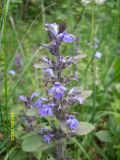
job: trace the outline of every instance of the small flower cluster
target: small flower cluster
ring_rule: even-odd
[[[79,126],[79,123],[75,116],[70,114],[68,108],[74,103],[78,102],[79,104],[83,104],[84,102],[84,98],[80,89],[73,87],[70,90],[67,85],[69,84],[71,79],[74,80],[73,76],[63,76],[62,74],[62,70],[63,70],[72,64],[77,62],[80,57],[79,56],[71,57],[73,56],[64,57],[60,52],[60,46],[62,42],[70,43],[74,42],[76,39],[74,35],[70,34],[66,31],[66,27],[64,24],[58,25],[55,23],[51,24],[46,24],[45,26],[45,30],[47,31],[50,42],[49,44],[44,44],[43,47],[49,49],[50,53],[55,56],[54,57],[53,61],[47,57],[43,57],[40,61],[40,65],[38,64],[34,65],[36,69],[37,68],[42,68],[44,75],[44,83],[48,85],[45,85],[50,87],[46,89],[46,97],[48,98],[40,97],[35,101],[33,101],[34,97],[40,96],[36,93],[32,93],[31,97],[20,96],[19,99],[24,102],[24,103],[27,107],[28,108],[37,108],[38,112],[38,113],[41,117],[50,116],[55,116],[58,120],[59,122],[63,122],[63,120],[68,128],[68,129],[72,131],[72,133],[76,131]],[[45,142],[49,144],[51,140],[55,137],[56,137],[54,131],[49,131],[45,129],[41,129],[39,134],[41,135],[44,141]],[[56,129],[57,131],[57,126]]]
[[[54,134],[50,133],[50,131],[49,130],[45,128],[41,128],[39,132],[38,131],[39,135],[43,136],[42,137],[44,142],[48,144],[52,141],[51,140],[54,136]]]
[[[75,38],[72,34],[68,34],[65,29],[66,29],[64,25],[58,25],[55,23],[51,24],[47,24],[45,25],[45,29],[48,33],[49,40],[52,42],[49,44],[44,44],[43,46],[44,48],[48,48],[51,54],[56,55],[54,56],[59,56],[59,46],[60,46],[62,42],[72,43],[75,39]]]

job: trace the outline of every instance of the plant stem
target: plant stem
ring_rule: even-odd
[[[60,127],[59,128],[59,137],[61,137],[57,140],[56,145],[56,160],[65,160],[64,155],[65,148],[66,146],[65,147],[62,137],[61,139],[62,135],[62,131]],[[58,69],[57,72],[57,78],[60,83],[61,81],[61,69]],[[57,57],[57,63],[59,67],[60,61],[60,52]]]
[[[56,144],[57,145],[56,148],[56,160],[64,160],[65,159],[64,155],[65,147],[63,140],[64,139],[59,139]]]
[[[92,6],[91,17],[91,31],[90,40],[90,44],[92,48],[93,51],[91,52],[95,51],[93,50],[94,40],[94,36],[95,22],[95,6],[94,2],[92,2]],[[90,61],[87,65],[85,71],[85,76],[84,80],[85,78],[84,83],[84,89],[86,89],[87,85],[87,81],[88,71],[90,67],[93,62],[94,58],[94,52],[90,60]]]
[[[7,76],[7,47],[6,49],[7,44],[6,33],[7,23],[6,25],[7,20],[6,5],[6,0],[3,1],[4,7],[4,12],[3,10],[4,14],[4,22],[3,20],[4,24],[4,32],[3,37],[4,51],[4,60],[5,58],[4,73],[5,82],[4,85],[5,96],[5,100],[4,104],[5,102],[4,112],[6,115],[5,114],[6,118],[6,132],[4,133],[6,137],[9,135],[9,117],[8,102],[8,86],[7,79],[8,81]],[[8,153],[9,148],[8,147],[8,143],[6,146],[7,151]]]
[[[61,70],[59,68],[57,71],[57,75],[58,81],[62,82],[61,81]],[[57,63],[59,67],[60,61],[60,53],[57,57]]]

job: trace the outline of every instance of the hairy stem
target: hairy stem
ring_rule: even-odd
[[[57,140],[56,145],[56,160],[65,160],[64,151],[65,153],[65,147],[66,147],[63,141],[63,139],[61,139],[62,135],[62,131],[60,127],[59,128],[59,137],[61,137]],[[58,69],[57,72],[57,78],[60,83],[61,81],[61,69]],[[57,63],[59,67],[60,64],[60,53],[59,56],[57,58]]]
[[[65,146],[63,140],[64,139],[59,139],[56,143],[56,160],[65,160],[64,151],[65,153]]]
[[[58,81],[62,82],[61,81],[61,70],[59,68],[57,71],[57,75]],[[60,53],[58,57],[57,55],[57,63],[59,67],[60,61]]]

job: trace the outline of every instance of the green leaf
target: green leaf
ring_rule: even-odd
[[[33,152],[34,156],[39,160],[40,160],[42,156],[42,152],[39,151],[41,150]]]
[[[80,121],[79,126],[77,130],[76,134],[81,135],[85,135],[89,133],[94,130],[95,127],[91,124],[87,122],[81,122]]]
[[[95,134],[98,139],[103,142],[112,142],[112,138],[110,134],[107,130],[102,130],[95,133]]]
[[[27,155],[28,154],[20,149],[22,148],[14,147],[8,152],[10,153],[7,153],[4,159],[5,160],[14,160],[12,159],[17,160],[24,160],[28,158]],[[22,156],[21,157],[21,155],[22,155]]]
[[[33,132],[32,133],[28,133],[30,134],[23,136],[25,137],[21,137],[23,138],[22,147],[23,151],[28,152],[34,152],[39,149],[39,150],[43,150],[46,146],[48,144],[43,143],[39,135],[36,134],[38,133]]]
[[[55,158],[54,157],[50,155],[48,159],[46,160],[55,160]]]
[[[49,68],[50,66],[51,65],[44,63],[40,63],[42,64],[34,64],[34,67],[38,69],[41,68],[39,69]]]
[[[32,109],[27,110],[26,115],[29,116],[33,116],[37,115],[37,110],[36,112],[35,108],[30,108]]]
[[[79,60],[86,57],[86,55],[85,54],[81,54],[81,55],[74,56],[74,60],[77,61],[75,60]]]
[[[84,100],[85,99],[89,97],[92,93],[92,91],[90,90],[84,90],[86,91],[82,91],[81,96]]]
[[[68,127],[65,122],[63,122],[61,123],[60,121],[60,126],[64,133],[66,133],[70,134],[74,133],[78,135],[85,135],[91,132],[94,128],[95,127],[91,124],[86,122],[80,122],[78,127],[76,131],[74,132],[71,131]]]

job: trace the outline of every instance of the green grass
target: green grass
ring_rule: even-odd
[[[93,3],[85,6],[79,1],[66,0],[65,2],[61,0],[57,1],[43,1],[45,0],[31,2],[27,19],[22,21],[20,14],[20,10],[22,7],[21,1],[12,2],[4,0],[4,7],[1,20],[0,49],[1,63],[0,67],[1,75],[4,74],[0,83],[1,92],[0,95],[0,133],[5,134],[4,141],[0,141],[0,147],[3,157],[8,153],[7,143],[10,148],[21,145],[20,138],[16,139],[16,144],[12,145],[8,142],[9,132],[9,121],[8,123],[10,109],[14,111],[18,115],[20,115],[22,106],[18,101],[18,96],[22,94],[29,95],[34,91],[40,91],[40,94],[43,95],[44,89],[43,84],[41,80],[42,74],[40,70],[34,70],[33,66],[41,56],[48,55],[48,52],[44,49],[40,48],[41,44],[46,43],[46,34],[43,27],[46,22],[52,23],[57,22],[66,21],[70,33],[75,34],[76,37],[80,39],[77,45],[71,46],[64,44],[62,50],[63,55],[76,54],[74,50],[76,46],[82,50],[80,51],[88,55],[86,58],[80,61],[80,63],[71,69],[71,73],[78,72],[79,82],[80,87],[94,91],[92,95],[87,101],[83,107],[79,106],[76,106],[71,109],[74,112],[78,112],[77,118],[81,121],[89,121],[94,124],[96,128],[93,133],[85,137],[76,137],[68,146],[69,150],[69,154],[75,160],[79,159],[90,160],[100,158],[98,159],[111,160],[120,160],[120,140],[118,135],[120,135],[120,120],[119,116],[120,112],[119,105],[120,88],[119,84],[120,80],[120,71],[119,73],[120,65],[120,32],[120,0],[114,1],[111,0],[100,6]],[[112,142],[101,142],[98,137],[96,137],[95,133],[101,130],[108,130],[112,138]],[[18,54],[21,59],[21,66],[17,68],[14,62]],[[102,52],[103,54],[101,59],[95,59],[94,55],[97,50]],[[99,44],[97,49],[93,48],[94,40],[96,36],[99,40]],[[16,70],[16,75],[12,76],[8,74],[8,71],[13,69]],[[20,119],[16,116],[16,124],[20,125]],[[16,134],[20,129],[16,127]],[[86,44],[90,42],[90,46]],[[45,123],[42,120],[39,122]],[[34,18],[31,16],[36,15]],[[69,73],[67,70],[66,73]]]
[[[5,139],[8,137],[9,133],[9,126],[10,128],[9,121],[9,111],[8,106],[9,108],[8,101],[8,85],[7,70],[7,59],[8,55],[7,50],[7,36],[6,32],[7,24],[7,14],[9,6],[9,2],[8,0],[6,4],[6,0],[4,0],[3,3],[3,14],[2,19],[1,34],[0,44],[0,48],[1,52],[3,50],[4,56],[4,63],[2,62],[4,65],[4,74],[3,72],[5,81],[3,88],[5,89],[3,89],[4,91],[3,100],[4,104],[0,103],[0,110],[1,126],[0,126],[3,129],[1,130],[3,135]],[[5,146],[6,147],[6,151],[8,151],[9,150],[8,145],[7,143]],[[2,142],[0,146],[2,146],[4,143],[2,145]],[[2,48],[3,46],[3,49]]]

